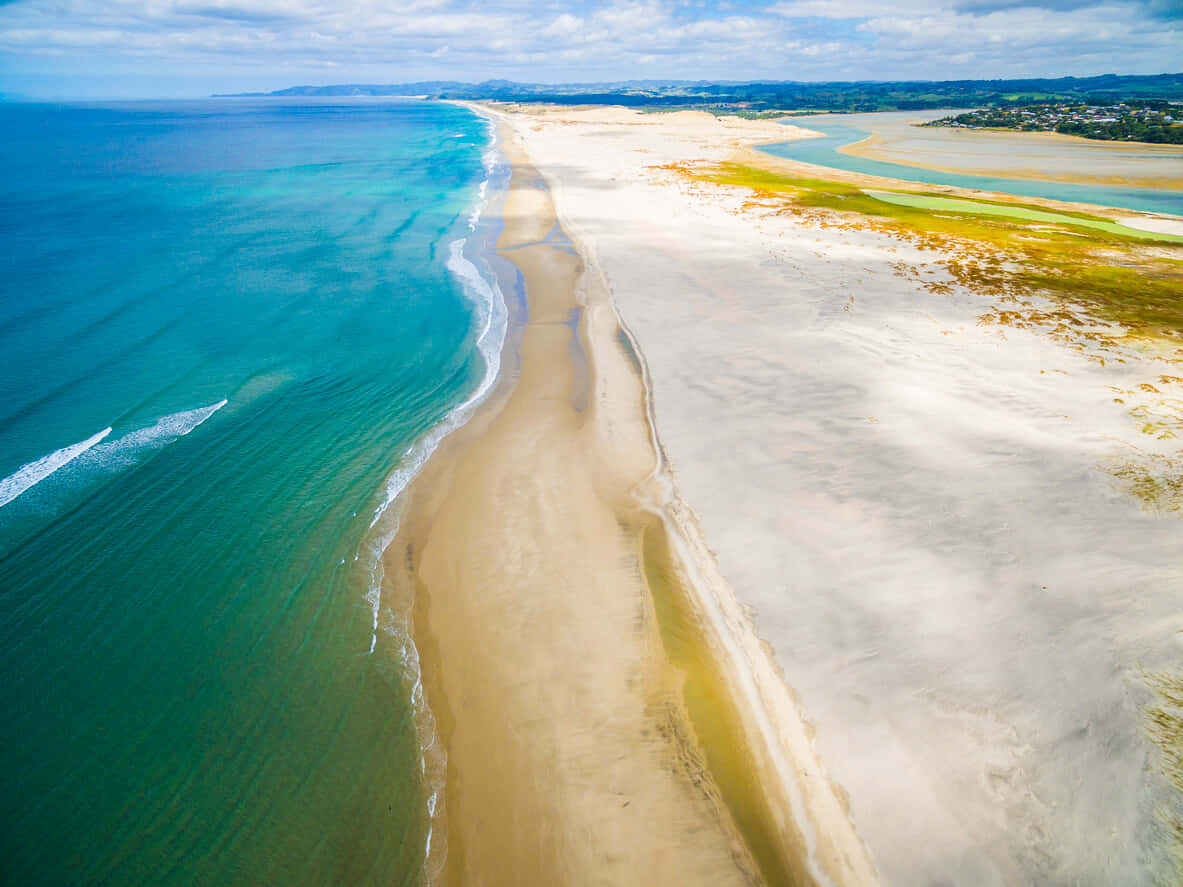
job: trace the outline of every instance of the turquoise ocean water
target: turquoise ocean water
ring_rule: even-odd
[[[422,880],[431,833],[432,775],[423,770],[424,719],[414,700],[415,656],[380,597],[378,555],[395,526],[392,499],[436,440],[495,374],[505,314],[482,256],[494,231],[473,216],[494,170],[487,123],[463,108],[409,101],[293,102],[212,101],[177,104],[0,106],[0,527],[0,882],[17,884],[415,884]]]
[[[845,154],[837,149],[867,138],[872,133],[849,123],[835,122],[834,116],[792,118],[788,123],[823,133],[823,137],[760,146],[760,150],[775,156],[858,173],[899,179],[904,181],[921,182],[1073,202],[1077,202],[1142,211],[1183,215],[1183,192],[1148,188],[1076,184],[1028,179],[979,176],[924,169]]]

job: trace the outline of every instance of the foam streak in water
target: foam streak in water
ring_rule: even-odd
[[[23,465],[13,474],[0,481],[0,507],[6,505],[27,490],[49,476],[93,447],[111,433],[113,428],[109,427],[85,440],[60,449],[35,461]]]
[[[102,468],[117,468],[126,467],[134,461],[136,455],[145,449],[162,446],[190,433],[226,404],[228,400],[224,399],[214,404],[165,416],[152,425],[128,433],[96,449],[92,455]]]

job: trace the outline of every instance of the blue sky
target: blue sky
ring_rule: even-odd
[[[422,79],[576,81],[654,78],[750,80],[938,79],[1174,72],[1183,69],[1183,0],[776,0],[769,2],[622,0],[571,2],[509,0],[0,0],[0,92],[40,97],[196,96],[218,91],[267,90],[303,83],[398,82]]]

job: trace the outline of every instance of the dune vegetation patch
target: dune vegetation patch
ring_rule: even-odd
[[[1145,674],[1146,683],[1155,694],[1155,700],[1146,710],[1146,727],[1148,736],[1159,752],[1159,766],[1168,783],[1175,791],[1159,812],[1162,824],[1172,848],[1173,883],[1183,883],[1183,674],[1167,672]]]
[[[870,196],[887,203],[937,211],[997,216],[1024,221],[1045,223],[1055,226],[1096,230],[1138,240],[1150,240],[1183,243],[1183,236],[1172,235],[1131,228],[1111,220],[1078,213],[1051,212],[1040,208],[1005,203],[933,196],[925,193],[886,191],[866,191]]]
[[[948,199],[917,191],[904,192],[868,191],[847,183],[811,178],[787,176],[754,167],[731,163],[708,167],[673,167],[690,179],[751,189],[763,207],[777,199],[783,212],[811,216],[818,224],[868,227],[906,238],[921,248],[941,250],[951,257],[943,263],[957,284],[1019,304],[1011,314],[1024,312],[1023,297],[1043,296],[1061,303],[1070,310],[1069,324],[1083,329],[1091,325],[1079,317],[1080,310],[1105,324],[1118,324],[1114,336],[1163,338],[1183,348],[1183,238],[1128,228],[1101,217],[1075,211],[1054,212],[1020,201]]]
[[[1026,329],[1046,335],[1100,363],[1127,361],[1135,351],[1167,364],[1169,374],[1146,379],[1148,384],[1114,399],[1126,408],[1136,429],[1158,441],[1183,438],[1183,386],[1173,380],[1183,381],[1183,238],[1128,228],[1104,217],[1074,210],[1055,210],[1020,200],[950,198],[918,190],[901,191],[867,190],[845,182],[785,175],[742,163],[662,166],[689,181],[744,188],[751,192],[748,208],[796,216],[824,228],[867,229],[897,237],[934,254],[932,265],[946,273],[926,274],[910,262],[896,262],[894,272],[937,294],[951,294],[957,288],[992,298],[992,307],[978,316],[980,325]],[[1155,515],[1183,517],[1183,458],[1140,451],[1109,466],[1116,483]]]

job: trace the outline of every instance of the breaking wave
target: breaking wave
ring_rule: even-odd
[[[39,459],[21,466],[16,472],[0,481],[0,507],[6,505],[26,491],[54,473],[98,444],[111,433],[113,428],[109,427],[86,439],[62,448]]]

